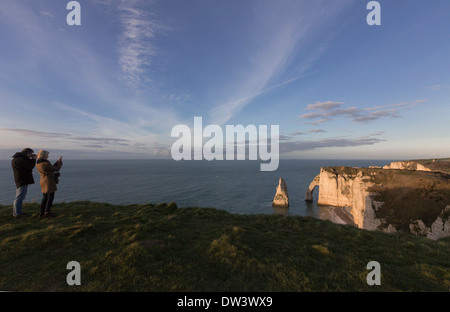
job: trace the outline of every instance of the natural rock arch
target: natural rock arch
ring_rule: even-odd
[[[319,186],[320,179],[320,175],[317,175],[310,184],[308,190],[306,190],[306,201],[311,202],[313,201],[313,192],[316,187]]]

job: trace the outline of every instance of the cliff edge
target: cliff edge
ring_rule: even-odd
[[[425,170],[420,166],[411,165],[411,161],[401,169],[393,169],[398,163],[385,168],[322,167],[319,175],[314,178],[306,192],[306,201],[312,201],[312,194],[315,188],[319,186],[318,204],[340,207],[348,207],[356,226],[363,229],[372,230],[380,230],[388,232],[403,231],[434,239],[450,236],[450,174],[445,171],[439,171]]]

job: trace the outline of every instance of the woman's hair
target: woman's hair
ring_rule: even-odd
[[[49,153],[48,151],[44,150],[40,150],[38,154],[38,158],[37,156],[38,159],[44,158],[44,159],[48,157]]]

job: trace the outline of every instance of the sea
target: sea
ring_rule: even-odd
[[[151,204],[175,202],[178,207],[197,207],[221,209],[235,214],[275,214],[305,216],[310,216],[322,219],[333,219],[332,208],[317,205],[318,189],[313,193],[314,203],[305,202],[305,193],[310,183],[324,166],[350,166],[357,167],[380,166],[388,164],[392,160],[323,160],[317,159],[303,160],[281,159],[277,170],[272,172],[260,172],[260,161],[247,160],[219,161],[132,160],[64,160],[57,192],[55,198],[55,203],[81,201],[90,201],[124,205],[131,204]],[[15,194],[15,186],[10,160],[0,160],[0,205],[12,205]],[[288,209],[273,208],[272,204],[280,178],[284,179],[287,186],[290,204]],[[36,168],[34,174],[35,184],[30,186],[25,203],[39,203],[42,197],[39,184],[40,178]]]

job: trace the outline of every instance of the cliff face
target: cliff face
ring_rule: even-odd
[[[426,236],[431,239],[437,239],[445,237],[450,236],[450,205],[448,205],[443,211],[441,214],[432,225],[430,229],[426,232]]]
[[[379,203],[372,198],[372,194],[368,189],[375,184],[371,181],[371,177],[366,175],[361,171],[348,168],[341,170],[334,168],[322,168],[319,177],[319,193],[318,204],[340,207],[351,207],[350,211],[353,217],[354,224],[361,228],[372,230],[376,229],[381,223],[375,216],[374,207],[378,207]]]
[[[446,174],[426,172],[399,170],[387,170],[379,168],[323,167],[319,175],[314,179],[306,193],[306,200],[312,200],[312,193],[315,187],[319,186],[318,204],[341,207],[348,207],[356,226],[363,229],[372,230],[380,230],[388,232],[405,231],[434,239],[450,235],[449,227],[450,203],[450,179]]]
[[[389,169],[408,170],[428,171],[432,171],[431,169],[419,163],[412,161],[395,161],[383,167],[383,169]]]

